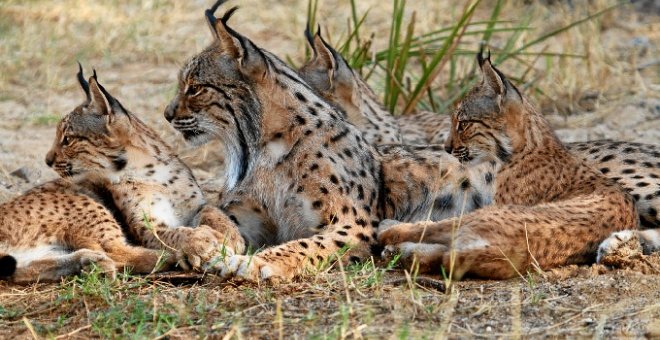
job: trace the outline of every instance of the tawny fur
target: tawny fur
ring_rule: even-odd
[[[57,281],[66,276],[75,274],[94,265],[98,266],[102,272],[112,277],[120,270],[129,269],[136,273],[148,273],[154,270],[170,268],[174,263],[174,256],[167,252],[130,245],[127,241],[120,225],[115,219],[111,211],[104,206],[102,195],[104,184],[102,179],[77,176],[76,180],[61,179],[50,182],[33,189],[22,195],[0,205],[0,253],[1,277],[17,283]]]
[[[355,73],[337,51],[324,41],[318,31],[313,37],[307,29],[306,36],[313,53],[313,58],[302,66],[298,71],[301,77],[327,101],[335,105],[344,113],[344,117],[362,131],[366,140],[373,144],[427,144],[431,143],[442,144],[451,124],[446,117],[426,111],[404,116],[395,116],[389,113],[380,102],[378,98],[362,78]]]
[[[556,137],[542,115],[490,64],[490,60],[479,60],[484,80],[471,90],[452,115],[452,127],[446,147],[466,163],[499,159],[503,164],[495,179],[495,205],[478,210],[460,217],[437,222],[388,226],[379,232],[378,238],[389,250],[402,251],[404,263],[416,262],[421,271],[438,271],[443,268],[455,278],[471,275],[489,278],[507,278],[531,270],[536,266],[546,269],[569,264],[589,263],[595,261],[598,245],[615,231],[638,228],[638,218],[632,198],[615,183],[569,152]]]
[[[313,56],[299,71],[302,78],[306,81],[326,100],[347,112],[346,118],[363,132],[365,139],[375,144],[394,143],[400,142],[419,145],[444,143],[451,127],[451,116],[426,111],[411,115],[395,117],[388,112],[368,85],[328,43],[324,41],[319,32],[313,37],[306,31],[307,39],[314,52]],[[582,158],[606,176],[615,180],[632,195],[641,218],[642,226],[648,228],[660,228],[660,163],[660,147],[655,145],[620,141],[602,140],[596,141],[569,143],[565,146],[570,152]],[[476,173],[480,168],[484,177],[496,171],[500,161],[496,159],[496,166],[480,165],[471,170]],[[489,188],[482,196],[487,197],[486,201],[492,201],[486,196],[495,188]],[[400,140],[387,137],[401,135]],[[387,122],[385,126],[380,126],[379,122]]]
[[[165,111],[165,116],[190,143],[203,143],[214,138],[221,139],[226,148],[225,183],[222,208],[238,226],[246,241],[255,248],[268,247],[252,256],[233,256],[215,268],[224,276],[235,276],[251,280],[268,279],[290,279],[342,255],[345,249],[349,250],[343,259],[360,260],[371,256],[371,248],[377,245],[375,229],[381,219],[392,218],[414,221],[434,216],[439,218],[460,215],[461,204],[445,204],[446,191],[462,191],[469,206],[484,204],[478,187],[489,178],[471,177],[462,164],[438,147],[434,149],[394,146],[375,147],[365,139],[360,131],[346,120],[346,113],[329,104],[283,62],[227,26],[226,22],[233,10],[218,20],[212,14],[219,3],[206,13],[215,38],[213,44],[187,62],[180,72],[178,93]],[[427,176],[427,171],[431,171],[438,176]],[[388,187],[385,183],[398,183]]]
[[[58,125],[56,138],[45,160],[63,177],[88,173],[93,173],[106,181],[111,200],[131,237],[145,247],[156,249],[166,249],[176,252],[182,266],[198,268],[223,252],[229,254],[244,252],[244,243],[232,221],[218,209],[207,204],[197,183],[190,170],[158,136],[155,132],[127,110],[99,84],[94,74],[87,85],[81,78],[81,85],[86,91],[87,101],[65,116]]]

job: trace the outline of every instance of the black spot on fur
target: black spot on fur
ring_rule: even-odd
[[[616,157],[613,155],[608,155],[604,156],[601,160],[601,162],[605,162],[613,159]]]
[[[307,102],[307,98],[301,93],[299,92],[295,92],[295,95],[297,99],[303,102]]]
[[[466,190],[470,188],[471,185],[469,179],[465,178],[461,181],[460,185],[462,190]]]
[[[478,209],[482,207],[483,203],[481,195],[477,192],[475,192],[472,196],[473,207],[476,209]]]
[[[433,207],[434,210],[451,210],[453,207],[453,197],[451,194],[447,194],[439,197],[435,200]]]
[[[127,164],[127,160],[126,160],[125,156],[121,155],[123,156],[118,156],[112,159],[112,162],[115,168],[115,170],[119,171],[123,169],[124,169]]]

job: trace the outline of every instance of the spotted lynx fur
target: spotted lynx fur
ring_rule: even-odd
[[[375,94],[362,78],[356,75],[339,53],[323,40],[319,30],[313,37],[308,28],[304,32],[313,53],[313,58],[299,69],[299,75],[327,101],[336,105],[344,112],[347,120],[363,131],[365,140],[373,144],[427,144],[432,143],[441,144],[449,130],[449,121],[443,116],[428,111],[402,116],[394,116],[385,109]]]
[[[199,144],[215,138],[222,140],[226,150],[226,185],[222,197],[222,208],[237,225],[246,242],[257,248],[266,247],[252,256],[234,255],[214,268],[226,277],[235,276],[251,280],[270,279],[290,279],[334,258],[349,247],[344,259],[357,260],[370,256],[372,248],[377,247],[375,228],[383,218],[394,218],[409,221],[460,215],[461,205],[445,201],[447,192],[461,191],[470,210],[485,204],[481,188],[489,178],[474,175],[440,146],[420,149],[410,146],[388,146],[377,149],[365,140],[361,132],[346,120],[345,113],[324,100],[287,65],[271,53],[262,49],[227,25],[233,9],[217,20],[213,14],[222,0],[206,13],[215,40],[208,48],[191,58],[183,67],[179,75],[178,93],[165,111],[165,117],[189,142]],[[433,177],[426,176],[430,171],[438,175]]]
[[[35,190],[7,204],[14,208],[12,217],[3,216],[6,223],[12,218],[25,222],[13,228],[21,227],[24,233],[15,234],[1,249],[19,260],[16,280],[30,280],[22,271],[36,273],[41,263],[65,263],[33,279],[56,279],[62,273],[72,273],[79,269],[79,262],[73,254],[61,255],[62,250],[67,248],[84,250],[84,259],[88,259],[87,247],[95,252],[106,251],[112,261],[124,251],[131,254],[120,226],[125,225],[130,237],[142,246],[152,249],[163,249],[174,252],[182,266],[198,268],[224,251],[230,254],[234,251],[243,252],[244,245],[232,222],[218,209],[205,204],[205,200],[191,172],[153,131],[127,110],[99,84],[95,74],[86,82],[80,70],[78,79],[87,99],[59,122],[54,144],[46,157],[46,163],[65,179]],[[92,190],[68,180],[80,176],[94,178]],[[138,263],[137,271],[152,270],[154,256],[144,256],[149,265]],[[51,210],[48,215],[34,210],[31,202],[38,202]],[[81,233],[80,237],[89,240],[79,244],[69,239],[79,237],[70,233]],[[113,262],[100,256],[108,271]],[[82,222],[91,224],[90,230],[80,231]],[[22,260],[22,254],[30,254],[35,261]],[[103,200],[99,206],[95,194],[100,192]],[[46,202],[47,197],[54,197],[53,202]],[[69,199],[65,196],[70,192],[74,196]],[[117,265],[133,264],[119,261]],[[115,212],[115,218],[108,210]]]
[[[397,134],[394,118],[383,106],[368,85],[326,41],[318,33],[312,37],[307,29],[306,35],[314,53],[313,58],[300,68],[300,73],[302,78],[327,100],[348,112],[347,119],[365,132],[364,138],[376,143],[386,140],[384,133]],[[606,176],[615,180],[631,194],[639,211],[642,225],[648,228],[660,228],[660,217],[657,213],[660,209],[660,147],[655,145],[620,141],[603,140],[566,144],[568,150],[582,158],[590,165],[596,168]],[[450,117],[429,112],[424,112],[414,115],[396,117],[404,143],[435,144],[444,143],[451,126]],[[363,121],[370,122],[386,121],[390,123],[387,129],[378,128],[372,124],[364,124]],[[492,172],[491,168],[482,169],[486,175]]]
[[[479,64],[483,77],[482,81],[470,91],[452,115],[452,128],[445,147],[465,163],[476,163],[498,158],[504,163],[495,178],[495,204],[457,218],[434,222],[386,225],[379,232],[378,238],[389,251],[401,252],[404,264],[415,262],[423,272],[438,271],[443,268],[456,279],[468,275],[490,278],[508,278],[536,268],[546,269],[569,264],[589,263],[596,259],[598,245],[615,231],[634,230],[638,227],[638,218],[633,200],[622,188],[566,149],[554,134],[546,120],[496,68],[479,54]],[[501,158],[501,149],[506,151],[507,157]]]
[[[174,256],[167,252],[130,245],[127,241],[120,224],[116,221],[111,211],[104,204],[102,194],[104,185],[102,179],[78,175],[76,179],[58,179],[35,188],[22,195],[0,205],[0,278],[19,283],[57,281],[66,276],[76,274],[96,264],[104,274],[114,277],[118,270],[129,269],[136,273],[148,273],[158,269],[167,269],[174,265]]]

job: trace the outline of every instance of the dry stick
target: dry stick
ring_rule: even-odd
[[[56,337],[54,338],[57,339],[70,338],[71,336],[76,334],[86,329],[91,328],[91,325],[88,324],[88,325],[78,328],[66,334],[63,334]]]
[[[527,250],[533,262],[533,264],[536,270],[539,274],[543,274],[543,271],[538,262],[535,258],[531,251],[529,242],[527,225],[528,224],[524,223],[525,235]]]
[[[584,309],[578,312],[574,315],[570,317],[567,319],[544,328],[538,328],[526,334],[528,336],[541,333],[544,333],[551,329],[553,329],[563,325],[571,321],[576,319],[584,314],[593,310],[598,307],[602,306],[602,304],[597,304],[592,306],[591,306]]]
[[[282,303],[281,299],[278,298],[276,301],[276,310],[275,321],[278,331],[278,338],[279,340],[283,340],[284,329],[283,328],[283,320],[282,307]]]
[[[24,316],[22,320],[25,325],[31,334],[34,340],[35,339],[39,339],[39,338],[33,326],[29,320],[25,317]]]
[[[437,334],[436,338],[443,339],[447,338],[447,335],[450,330],[452,318],[458,301],[458,291],[454,289],[451,289],[450,298],[447,305],[448,309],[447,315],[445,315],[444,319],[441,324],[440,328]]]
[[[452,231],[450,257],[450,263],[449,274],[447,278],[445,283],[446,289],[449,289],[453,291],[452,282],[453,273],[456,260],[455,242],[456,236],[457,238],[457,233],[460,228],[462,224],[462,220],[465,213],[465,208],[467,200],[467,195],[464,195],[462,204],[461,208],[461,212],[459,216],[458,223],[452,225]]]
[[[520,290],[515,284],[511,290],[511,303],[512,307],[511,310],[512,326],[513,338],[520,339],[522,335],[521,307]]]

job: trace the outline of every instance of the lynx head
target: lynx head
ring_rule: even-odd
[[[343,57],[325,41],[321,35],[319,26],[316,33],[313,37],[308,26],[305,33],[308,43],[312,49],[313,55],[311,59],[299,69],[300,76],[320,95],[327,101],[344,110],[352,122],[351,117],[362,117],[360,110],[361,89],[371,92],[369,88],[359,76],[355,74]]]
[[[240,147],[232,152],[243,153],[250,143],[254,143],[258,137],[260,116],[259,103],[254,91],[255,83],[267,76],[268,65],[262,51],[248,39],[239,34],[228,26],[227,22],[238,7],[235,7],[226,12],[222,18],[215,18],[214,13],[221,4],[226,2],[221,0],[205,12],[207,21],[214,37],[214,42],[204,50],[187,61],[179,73],[178,92],[166,109],[164,115],[174,128],[180,131],[188,142],[202,144],[214,138],[220,139],[228,145],[235,145]]]
[[[512,153],[512,136],[511,131],[521,120],[521,110],[524,109],[522,96],[516,87],[509,82],[502,73],[491,64],[490,53],[484,60],[481,50],[477,57],[482,76],[481,81],[471,89],[465,97],[457,106],[452,115],[452,125],[449,136],[445,144],[446,151],[451,153],[465,163],[477,163],[490,160],[506,162]]]
[[[107,92],[97,79],[96,72],[86,81],[83,75],[82,68],[79,64],[78,81],[86,97],[85,102],[63,117],[57,127],[56,138],[45,160],[48,166],[53,168],[61,177],[73,176],[90,170],[115,171],[123,170],[127,163],[126,150],[131,128],[131,120],[130,113],[124,108],[120,102]]]

